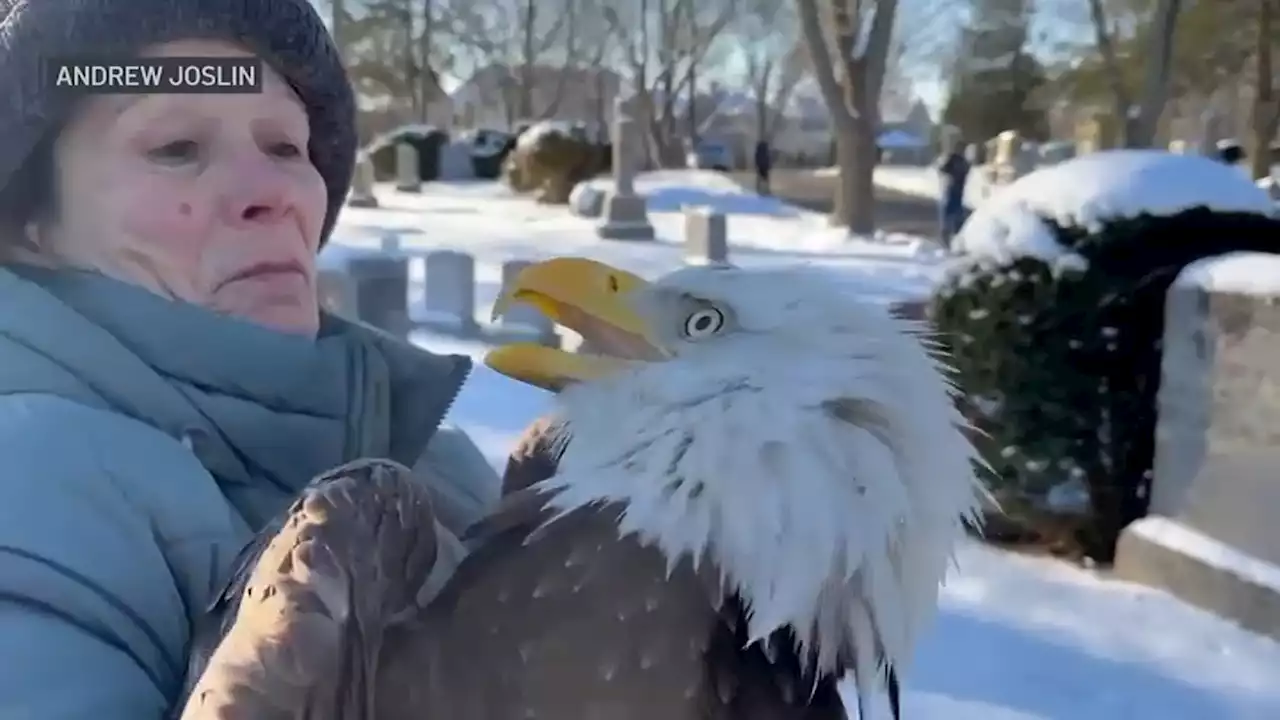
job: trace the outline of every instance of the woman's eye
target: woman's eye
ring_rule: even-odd
[[[199,158],[200,145],[194,140],[180,140],[164,144],[147,152],[147,156],[154,160],[167,163],[180,163],[193,161]]]
[[[268,149],[272,156],[289,159],[301,157],[303,153],[300,147],[292,143],[284,142],[270,145]]]

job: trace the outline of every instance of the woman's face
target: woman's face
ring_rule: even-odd
[[[283,331],[315,336],[319,323],[314,264],[327,207],[326,184],[308,157],[309,121],[301,101],[281,77],[267,69],[261,93],[226,95],[101,95],[86,99],[57,140],[54,148],[57,201],[54,216],[30,229],[41,256],[54,264],[91,269],[161,294]],[[200,57],[250,55],[234,45],[212,41],[181,41],[158,46],[146,55]]]

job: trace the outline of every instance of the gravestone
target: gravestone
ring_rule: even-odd
[[[985,152],[984,156],[986,165],[994,167],[999,147],[999,141],[998,137],[993,137],[984,142],[984,146]]]
[[[417,149],[412,145],[406,142],[396,143],[396,189],[403,192],[410,192],[415,193],[420,192],[422,183],[419,171],[419,162]]]
[[[646,198],[635,193],[633,161],[637,136],[637,125],[627,114],[623,100],[615,101],[614,116],[613,155],[613,171],[614,187],[604,200],[604,220],[597,228],[598,236],[605,239],[622,240],[654,240],[655,231],[648,217]]]
[[[503,316],[497,319],[497,331],[504,336],[508,335],[526,337],[540,343],[556,347],[560,346],[560,339],[556,333],[554,323],[544,315],[533,308],[522,304],[513,304]],[[533,263],[526,260],[508,260],[502,264],[502,288],[510,287],[522,271]]]
[[[684,209],[685,263],[699,265],[728,263],[727,220],[724,214],[707,207],[686,206]]]
[[[470,180],[476,177],[475,166],[472,156],[472,142],[465,140],[454,140],[442,145],[439,150],[440,154],[439,180]]]
[[[378,207],[378,202],[374,193],[375,175],[371,159],[363,152],[358,156],[354,171],[352,186],[346,203],[353,207]]]
[[[409,280],[409,259],[404,256],[370,252],[353,255],[346,260],[347,271],[354,288],[355,302],[359,320],[399,337],[406,337],[410,328],[408,310]]]
[[[996,178],[998,184],[1008,184],[1030,172],[1032,164],[1023,139],[1017,131],[1008,130],[998,134],[995,160]]]
[[[391,254],[400,254],[403,250],[402,242],[400,233],[396,232],[384,232],[381,237],[381,248],[384,253]]]
[[[588,182],[583,182],[576,185],[569,197],[569,208],[571,213],[579,217],[588,218],[599,218],[603,212],[605,197],[604,191]]]
[[[425,290],[423,298],[423,313],[419,319],[423,325],[435,331],[461,337],[474,337],[478,332],[478,324],[476,320],[476,275],[474,258],[469,254],[456,251],[443,250],[427,253],[424,259],[425,273]]]
[[[321,265],[317,268],[317,291],[320,308],[332,314],[350,320],[359,320],[359,315],[355,285],[345,266],[339,265]]]
[[[1149,515],[1129,525],[1121,535],[1115,561],[1116,575],[1169,591],[1191,603],[1237,621],[1248,629],[1280,639],[1280,524],[1274,519],[1280,504],[1280,390],[1280,273],[1280,255],[1234,253],[1193,263],[1178,276],[1167,297],[1161,384],[1158,393],[1156,443]]]

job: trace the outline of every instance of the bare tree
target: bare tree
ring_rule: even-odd
[[[1252,176],[1256,179],[1271,175],[1271,145],[1280,129],[1280,98],[1278,98],[1273,63],[1273,52],[1280,38],[1280,0],[1255,0],[1257,19],[1254,54],[1255,74],[1255,89],[1251,111],[1249,141],[1249,154]]]
[[[482,102],[494,102],[502,105],[507,125],[513,125],[519,120],[533,120],[554,115],[568,85],[568,77],[563,73],[555,74],[548,70],[568,68],[576,50],[579,3],[571,0],[453,0],[442,7],[441,20],[453,42],[464,48],[477,67],[499,75],[495,97],[480,98]]]
[[[832,120],[839,173],[832,217],[833,224],[847,227],[852,233],[871,234],[875,228],[873,175],[878,153],[879,105],[899,0],[825,0],[820,11],[817,0],[795,0],[805,45],[809,52],[816,80]]]
[[[1178,17],[1182,7],[1182,0],[1157,0],[1151,21],[1146,29],[1145,64],[1141,83],[1136,94],[1128,87],[1117,44],[1117,31],[1110,18],[1103,0],[1087,0],[1096,44],[1107,74],[1107,81],[1111,91],[1114,111],[1120,126],[1120,144],[1125,147],[1149,147],[1154,143],[1161,117],[1168,101],[1173,63],[1174,40]]]
[[[434,0],[329,0],[320,7],[330,16],[334,37],[357,92],[364,98],[377,102],[399,121],[414,119],[425,121],[427,105],[443,93],[439,85],[439,73],[453,61],[446,47],[431,41]]]
[[[797,18],[792,7],[773,0],[747,0],[737,23],[736,33],[739,37],[746,66],[746,81],[754,108],[756,137],[761,141],[771,142],[778,130],[794,91],[807,72],[807,65],[803,45],[799,38]]]
[[[682,156],[679,121],[680,99],[682,95],[696,97],[698,72],[712,55],[717,40],[736,16],[738,0],[613,0],[601,3],[601,14],[608,26],[616,48],[618,64],[627,78],[632,94],[632,110],[637,120],[646,126],[651,159],[660,165],[677,164]],[[687,112],[696,113],[697,102],[685,102]],[[694,118],[689,121],[696,133],[699,122]]]

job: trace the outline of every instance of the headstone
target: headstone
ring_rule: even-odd
[[[476,294],[475,261],[470,254],[456,251],[442,250],[428,253],[424,258],[425,272],[425,287],[423,313],[420,319],[422,324],[435,331],[462,337],[473,337],[478,331],[476,316]]]
[[[590,218],[598,218],[602,215],[605,201],[605,193],[598,187],[593,185],[589,182],[583,182],[576,185],[569,197],[569,208],[571,213],[579,217]]]
[[[1280,464],[1280,397],[1273,390],[1280,382],[1280,257],[1272,254],[1234,253],[1195,262],[1182,271],[1168,292],[1150,495],[1150,515],[1130,524],[1120,536],[1114,570],[1121,577],[1164,589],[1186,601],[1234,620],[1248,629],[1280,639],[1280,525],[1274,521],[1280,497],[1276,469]]]
[[[473,143],[467,140],[454,140],[443,145],[440,149],[440,180],[469,180],[475,178],[475,164],[472,157]]]
[[[407,257],[377,253],[364,253],[351,256],[346,263],[355,294],[355,305],[361,321],[400,337],[406,336],[410,328],[408,312],[409,277],[409,261]]]
[[[381,248],[384,253],[391,254],[398,254],[402,253],[403,249],[400,232],[385,232],[381,238]]]
[[[627,114],[624,102],[620,99],[614,103],[613,170],[614,188],[604,202],[604,220],[597,228],[598,236],[605,239],[622,240],[653,240],[656,234],[647,214],[647,203],[645,197],[636,195],[634,187],[633,144],[636,139],[636,124]]]
[[[396,187],[399,191],[416,193],[421,191],[421,179],[419,171],[419,161],[417,149],[412,145],[406,142],[396,143],[396,174],[397,180]]]
[[[374,193],[375,176],[372,162],[368,155],[362,152],[357,159],[351,190],[348,197],[347,204],[353,207],[378,207],[378,202]]]
[[[999,138],[990,138],[984,143],[986,164],[994,166],[999,146]]]
[[[684,210],[685,256],[686,263],[699,265],[728,263],[727,222],[725,215],[710,208],[686,206]]]
[[[503,316],[498,319],[497,328],[503,335],[525,336],[547,345],[558,347],[561,341],[556,333],[554,323],[544,315],[533,308],[524,305],[516,304],[509,308]],[[502,288],[509,287],[523,270],[533,263],[526,260],[508,260],[502,264]]]
[[[997,170],[997,183],[1002,184],[1009,184],[1029,171],[1023,139],[1017,131],[1008,130],[998,135],[995,162]]]
[[[1108,125],[1106,117],[1098,113],[1090,115],[1077,123],[1075,130],[1078,154],[1082,155],[1102,151],[1108,144]]]
[[[345,267],[320,267],[317,273],[317,289],[320,307],[331,314],[351,320],[359,320],[355,285]]]

